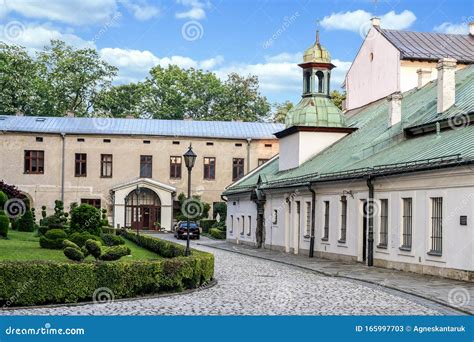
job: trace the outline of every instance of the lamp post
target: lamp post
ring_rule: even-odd
[[[188,205],[189,205],[191,197],[191,174],[193,166],[194,166],[197,155],[193,152],[192,147],[190,143],[188,150],[183,155],[186,167],[188,171],[188,188],[187,199]],[[187,257],[190,253],[190,224],[189,213],[186,212],[186,207],[184,208],[187,219],[187,240],[185,254]]]
[[[138,184],[137,183],[136,192],[135,190],[137,199],[136,206],[136,223],[137,235],[139,235],[139,201],[139,197],[141,190]]]

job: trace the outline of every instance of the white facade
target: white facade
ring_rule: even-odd
[[[422,172],[374,180],[374,265],[465,280],[473,280],[474,262],[474,177],[469,167],[459,167],[455,169],[433,172]],[[311,194],[308,189],[266,190],[265,217],[265,234],[264,247],[297,254],[309,254],[311,224],[309,219],[315,219],[315,256],[332,259],[364,262],[364,240],[368,240],[364,233],[364,201],[368,201],[368,189],[365,181],[316,184],[313,187],[316,192],[316,204],[315,217],[311,216]],[[250,195],[232,195],[228,197],[227,240],[255,244],[255,229],[251,229],[250,236],[240,234],[242,225],[241,217],[244,216],[256,226],[256,204],[250,200]],[[442,198],[442,250],[440,255],[433,255],[429,253],[432,248],[432,198]],[[412,198],[412,236],[410,249],[401,249],[403,238],[403,217],[402,204],[404,198]],[[381,240],[381,199],[388,200],[388,218],[387,243],[386,247],[379,247]],[[345,242],[341,240],[341,195],[347,196],[347,228]],[[328,238],[324,240],[325,202],[329,202],[329,215]],[[300,210],[298,215],[297,202],[299,202]],[[465,215],[466,225],[461,222]]]

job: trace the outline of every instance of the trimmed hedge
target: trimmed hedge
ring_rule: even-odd
[[[122,237],[110,234],[101,234],[101,236],[100,236],[106,246],[114,246],[121,245],[125,244],[125,240]]]
[[[226,231],[221,230],[217,228],[211,228],[209,232],[212,237],[216,239],[226,239]]]
[[[117,229],[116,229],[112,227],[106,226],[102,226],[101,229],[102,233],[105,234],[117,235]]]
[[[205,219],[200,221],[200,227],[202,228],[202,232],[207,233],[208,233],[211,228],[217,223],[217,221],[212,219]]]
[[[79,262],[82,262],[85,257],[83,253],[78,249],[73,247],[66,247],[63,252],[66,257],[71,260]]]
[[[106,249],[104,253],[100,255],[100,259],[104,261],[113,261],[118,260],[122,257],[131,254],[131,249],[125,246],[114,246]]]
[[[157,293],[165,291],[181,291],[185,289],[198,287],[208,282],[213,278],[214,270],[214,258],[212,254],[194,250],[190,257],[179,257],[168,259],[142,261],[112,262],[85,262],[81,263],[73,262],[23,261],[0,261],[0,305],[18,306],[23,305],[35,305],[59,303],[70,303],[91,300],[96,289],[105,287],[111,290],[115,298],[124,298]],[[143,240],[159,240],[152,237],[147,237]]]
[[[75,233],[74,233],[69,236],[69,240],[73,242],[80,247],[82,247],[85,245],[86,241],[90,239],[102,242],[100,238],[97,236],[93,235],[88,232],[83,232],[81,233],[77,232]]]
[[[145,235],[138,235],[132,232],[125,230],[121,232],[121,236],[129,240],[146,249],[154,252],[165,258],[172,258],[185,255],[185,247],[176,243],[155,238]]]

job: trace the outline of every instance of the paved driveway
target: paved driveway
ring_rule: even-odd
[[[320,275],[291,266],[225,251],[213,249],[202,246],[196,246],[193,241],[194,247],[214,253],[216,262],[215,275],[219,284],[208,289],[175,296],[134,300],[120,301],[104,304],[92,304],[6,311],[1,312],[0,314],[66,315],[423,315],[458,314],[441,306],[412,296],[386,290],[379,287]],[[171,235],[159,236],[164,238],[174,240]]]

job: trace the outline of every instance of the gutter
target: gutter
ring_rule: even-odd
[[[373,266],[374,239],[374,226],[373,219],[375,208],[374,198],[374,194],[373,177],[369,176],[367,179],[367,185],[369,190],[368,199],[368,203],[369,207],[365,209],[368,216],[368,247],[367,245],[368,251],[367,255],[368,257],[367,262],[367,266]]]
[[[65,145],[66,143],[65,138],[66,134],[65,133],[61,133],[62,143],[62,152],[61,171],[61,200],[63,203],[64,205],[64,190],[65,178]]]
[[[315,212],[316,198],[316,194],[315,190],[311,187],[311,183],[308,187],[308,188],[311,193],[312,197],[311,216],[311,225],[310,240],[309,257],[312,258],[314,257],[314,252],[315,232]]]

